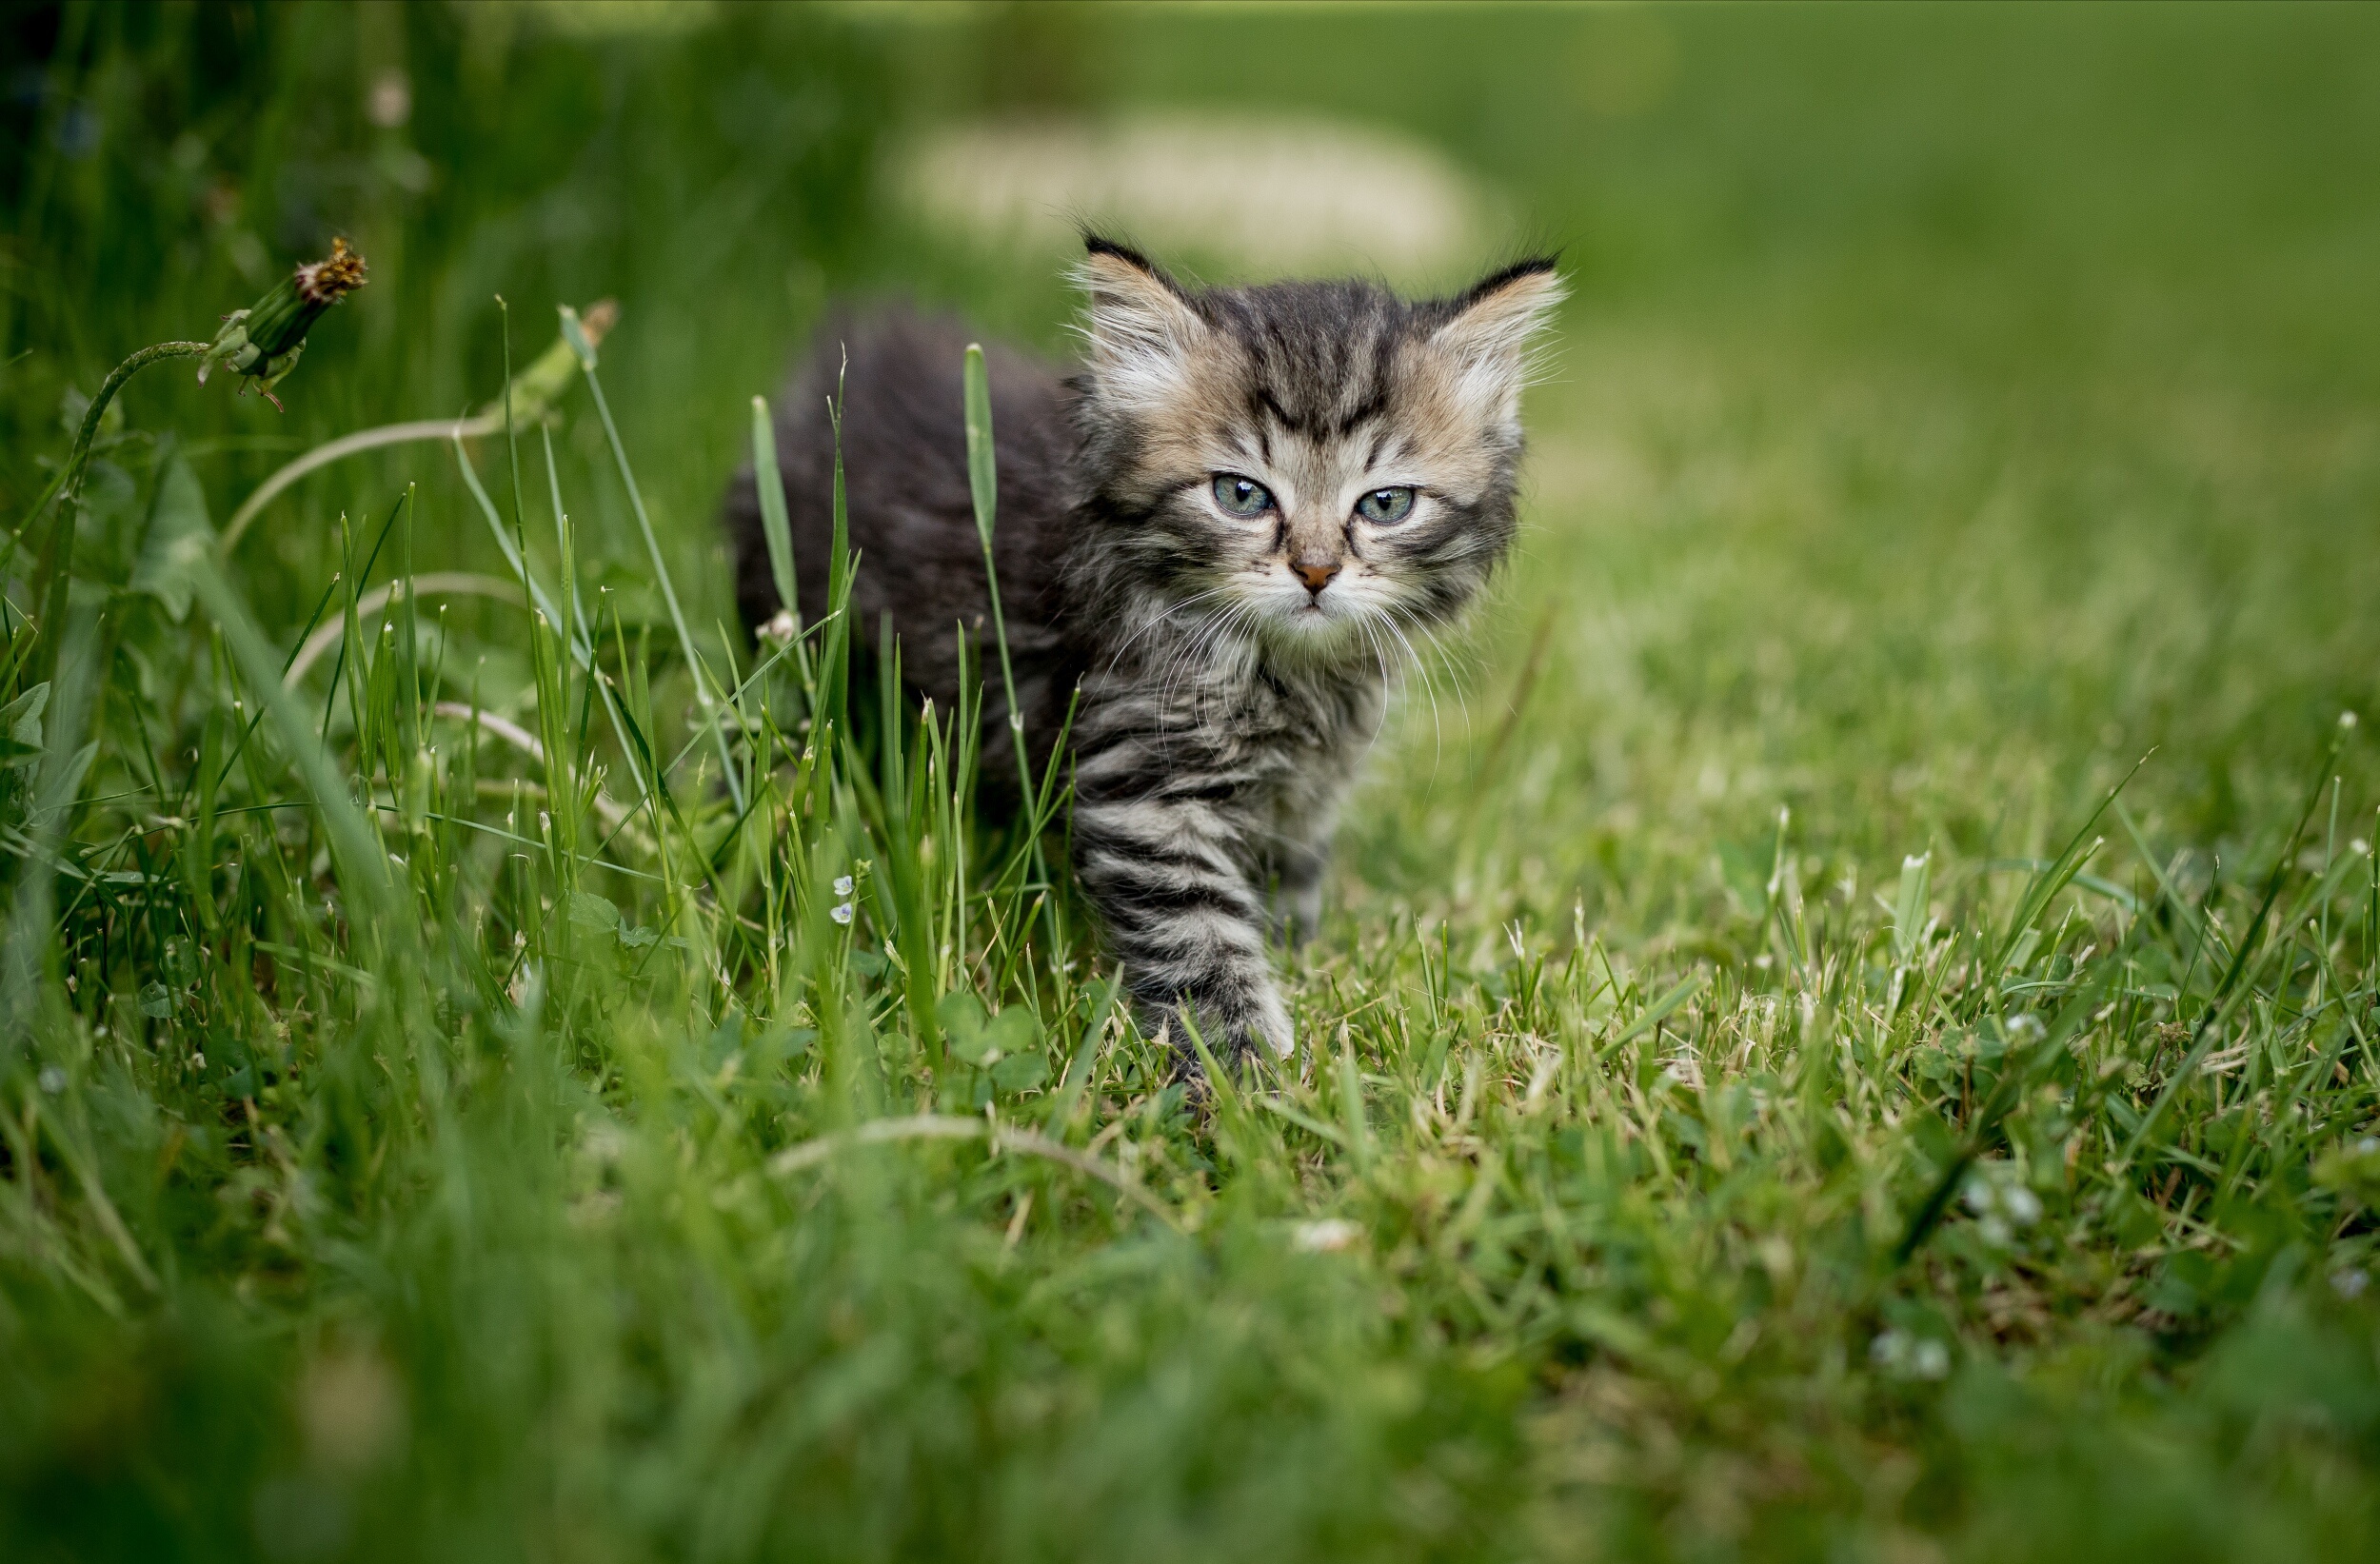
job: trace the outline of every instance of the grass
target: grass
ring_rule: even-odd
[[[10,566],[7,961],[0,982],[0,1534],[10,1556],[2302,1557],[2370,1551],[2380,1507],[2374,834],[2374,621],[2373,23],[2352,10],[1380,12],[971,13],[956,21],[742,10],[672,37],[490,36],[471,12],[66,10],[45,95],[12,107],[4,496],[11,525],[52,477],[63,392],[253,296],[241,236],[312,254],[327,212],[374,259],[374,283],[319,325],[283,422],[157,369],[127,389],[87,487],[64,625],[41,624],[38,535]],[[1533,488],[1521,555],[1477,636],[1415,680],[1348,824],[1326,934],[1293,968],[1300,1065],[1189,1104],[1119,1017],[1082,911],[1013,830],[973,818],[968,722],[837,677],[862,626],[832,618],[766,669],[737,635],[708,513],[783,350],[830,287],[903,286],[1053,344],[1066,303],[1045,265],[942,246],[870,194],[871,147],[917,117],[1002,107],[1022,91],[1054,108],[1248,101],[1387,117],[1438,138],[1569,248],[1579,285],[1556,381],[1532,393]],[[549,339],[547,305],[622,298],[599,378],[514,439],[385,448],[306,479],[184,597],[141,563],[311,444],[482,406]],[[502,596],[365,595],[408,577],[514,577],[506,544],[536,581]],[[404,68],[415,110],[400,128],[358,119],[354,84]],[[279,671],[316,620],[341,631],[286,697]],[[732,717],[704,725],[687,646]],[[24,671],[55,657],[36,732]]]

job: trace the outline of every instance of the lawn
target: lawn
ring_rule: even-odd
[[[560,5],[18,9],[0,123],[0,1552],[10,1558],[2302,1558],[2380,1549],[2380,14],[2344,8],[788,9]],[[1063,775],[1041,837],[974,811],[966,725],[842,671],[876,629],[831,619],[773,663],[739,628],[714,509],[789,356],[832,296],[911,294],[1060,353],[1073,307],[1057,248],[942,227],[900,195],[903,148],[977,125],[1117,124],[1138,114],[1374,128],[1460,172],[1477,228],[1418,280],[1443,287],[1527,244],[1559,245],[1574,287],[1531,424],[1523,542],[1486,611],[1407,681],[1342,836],[1322,937],[1284,961],[1302,1055],[1191,1094],[1113,1004],[1113,974],[1063,874]],[[134,348],[213,332],[338,232],[369,256],[371,282],[323,316],[273,408],[173,362],[132,379],[101,425],[78,499],[46,505],[90,392]],[[591,374],[563,348],[551,404],[323,466],[229,530],[260,484],[322,441],[399,422],[477,415],[598,298],[619,302]],[[1261,256],[1184,242],[1203,276],[1261,276]]]

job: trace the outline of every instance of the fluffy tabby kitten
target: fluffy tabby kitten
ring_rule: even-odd
[[[1188,1007],[1209,1047],[1227,1059],[1254,1047],[1288,1055],[1293,1029],[1267,960],[1268,931],[1314,926],[1336,809],[1381,718],[1385,681],[1415,635],[1448,622],[1478,590],[1510,543],[1529,343],[1563,291],[1550,260],[1506,267],[1457,297],[1411,303],[1362,280],[1190,290],[1134,250],[1093,236],[1078,276],[1088,296],[1085,363],[1071,379],[1018,351],[989,351],[1000,495],[997,556],[1029,756],[1044,761],[1076,688],[1082,695],[1072,734],[1075,867],[1152,1028]],[[825,404],[844,367],[843,437],[851,544],[863,557],[853,588],[859,643],[888,614],[902,641],[903,676],[948,711],[957,697],[957,634],[982,632],[988,604],[966,482],[960,370],[964,335],[955,323],[892,314],[830,323],[783,405],[778,434],[805,620],[823,612],[833,448]],[[728,498],[744,616],[756,626],[779,612],[749,470]],[[991,793],[1015,773],[996,676],[987,682],[983,782]]]

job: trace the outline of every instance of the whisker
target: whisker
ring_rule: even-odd
[[[1419,678],[1432,712],[1434,738],[1433,780],[1442,758],[1443,743],[1442,718],[1436,695],[1435,683],[1425,663],[1398,624],[1393,611],[1379,617],[1378,623],[1404,646],[1408,663]],[[1467,708],[1464,715],[1468,725]]]
[[[1467,729],[1472,725],[1473,719],[1468,707],[1467,692],[1450,655],[1445,643],[1433,628],[1425,624],[1410,609],[1406,609],[1407,622],[1431,652],[1439,656],[1441,667],[1447,672],[1450,692],[1456,700]],[[1418,666],[1426,662],[1407,640],[1407,650],[1413,653]],[[1398,610],[1393,607],[1390,612],[1391,624],[1395,625]]]
[[[1105,665],[1110,670],[1130,647],[1158,627],[1171,621],[1174,616],[1202,602],[1224,594],[1230,590],[1229,584],[1225,584],[1200,592],[1169,606],[1139,628],[1112,652]]]
[[[1169,730],[1175,725],[1170,715],[1176,687],[1185,679],[1192,681],[1188,720],[1193,726],[1203,724],[1210,691],[1201,685],[1200,676],[1211,663],[1208,653],[1232,628],[1254,613],[1253,605],[1237,602],[1227,604],[1223,613],[1206,619],[1185,639],[1173,645],[1157,670],[1160,723]]]

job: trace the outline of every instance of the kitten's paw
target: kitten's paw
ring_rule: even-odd
[[[1295,1048],[1295,1028],[1278,993],[1269,992],[1250,997],[1244,1004],[1226,1009],[1211,1006],[1183,1009],[1169,1007],[1149,1019],[1155,1020],[1154,1037],[1176,1056],[1181,1075],[1196,1076],[1202,1070],[1192,1037],[1226,1070],[1244,1059],[1261,1058],[1277,1062],[1290,1058]]]
[[[1257,1015],[1248,1028],[1248,1040],[1253,1048],[1260,1049],[1277,1060],[1288,1059],[1296,1049],[1294,1025],[1279,994],[1269,992],[1261,997]]]
[[[1228,1067],[1257,1058],[1279,1063],[1290,1058],[1295,1050],[1295,1028],[1279,995],[1269,992],[1257,998],[1250,1010],[1221,1026],[1208,1026],[1200,1032],[1211,1053]]]

